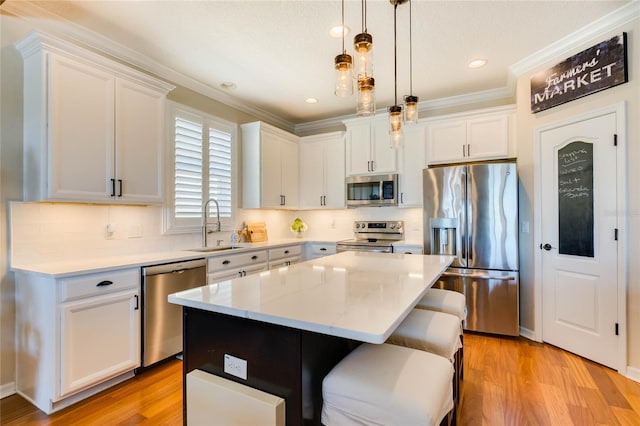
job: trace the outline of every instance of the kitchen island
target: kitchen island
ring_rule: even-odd
[[[346,252],[254,275],[204,286],[170,295],[168,301],[184,306],[184,376],[197,369],[279,396],[286,401],[286,425],[320,424],[321,393],[322,379],[335,364],[362,342],[378,344],[383,343],[453,260],[452,256],[431,256],[358,252]],[[224,360],[226,354],[246,361],[246,379],[225,372]]]

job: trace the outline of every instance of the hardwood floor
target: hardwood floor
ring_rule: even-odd
[[[532,425],[575,426],[598,425],[640,425],[640,384],[625,378],[616,372],[549,345],[536,343],[522,338],[507,338],[465,333],[465,366],[458,425]],[[15,394],[0,401],[0,425],[182,425],[182,394],[181,361],[171,360],[132,379],[64,410],[47,416]]]

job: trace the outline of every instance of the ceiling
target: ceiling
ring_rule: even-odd
[[[277,117],[292,125],[354,114],[356,97],[340,98],[333,95],[333,58],[341,52],[341,39],[329,37],[329,29],[340,22],[341,2],[332,0],[138,1],[28,1],[31,15],[58,21],[98,37],[102,36],[136,53],[141,61],[162,64],[198,87],[204,87],[210,96]],[[456,1],[412,0],[413,94],[419,96],[421,102],[452,98],[477,92],[504,93],[513,89],[511,67],[624,5],[624,1]],[[377,106],[382,109],[394,103],[393,7],[388,0],[368,0],[367,5],[367,30],[373,37]],[[398,99],[409,93],[409,4],[398,6]],[[345,41],[347,52],[353,53],[352,39],[361,29],[361,0],[345,0],[345,23],[351,30]],[[467,69],[467,63],[473,58],[486,58],[487,65],[478,69]],[[24,4],[24,0],[7,0],[4,6]],[[221,89],[223,82],[234,82],[236,89]],[[304,103],[307,97],[317,98],[317,104]]]

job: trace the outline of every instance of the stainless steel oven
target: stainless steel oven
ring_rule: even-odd
[[[355,221],[353,227],[354,235],[353,239],[338,241],[336,245],[337,252],[351,251],[370,252],[393,253],[393,243],[404,240],[404,226],[402,221]]]

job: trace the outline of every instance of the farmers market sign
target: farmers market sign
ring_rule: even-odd
[[[624,83],[628,81],[626,43],[626,33],[622,33],[568,58],[562,62],[549,69],[534,75],[531,79],[531,112],[535,113],[591,94]]]

